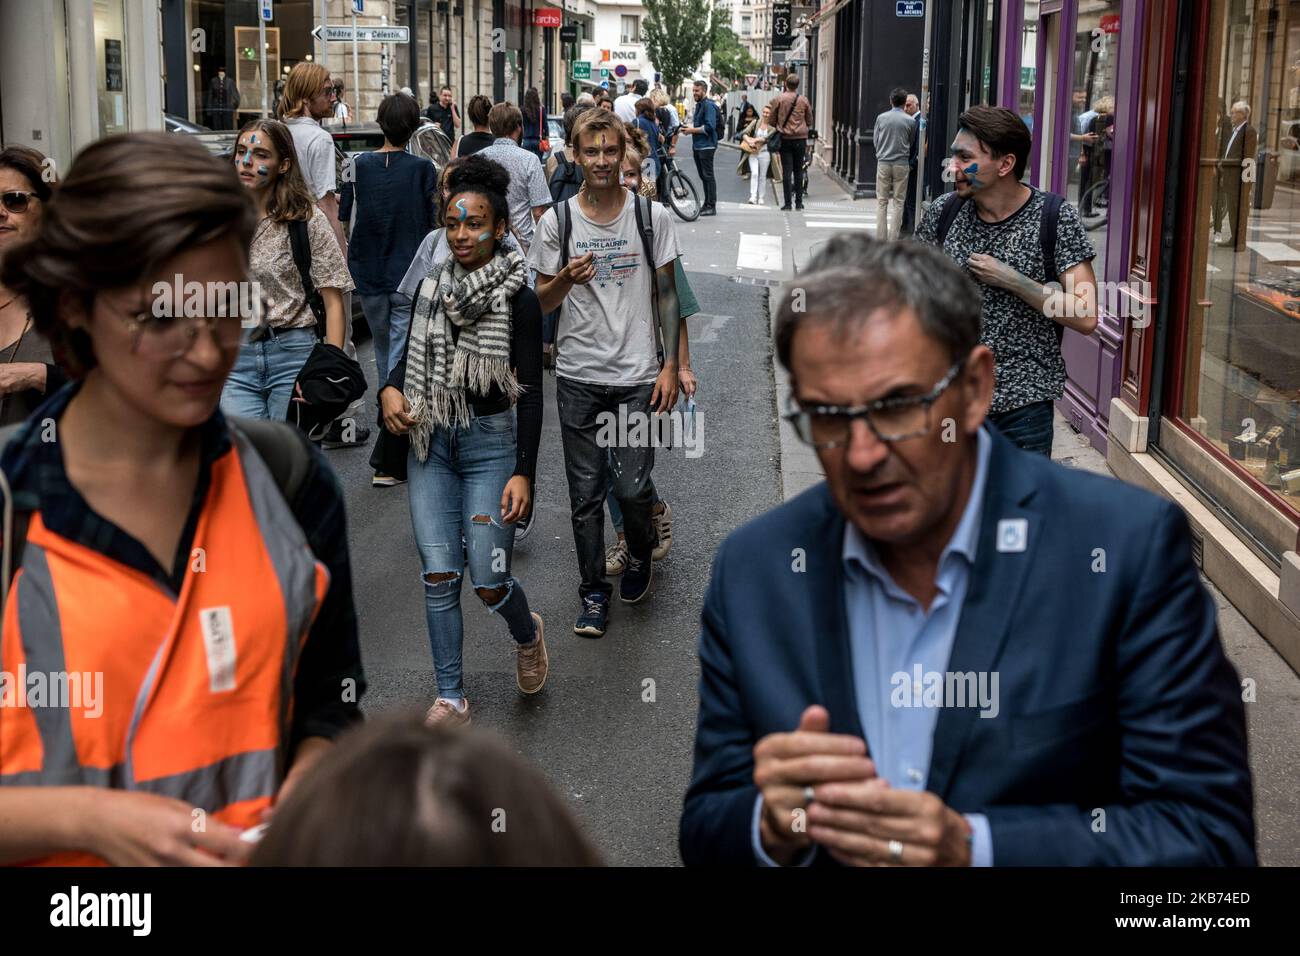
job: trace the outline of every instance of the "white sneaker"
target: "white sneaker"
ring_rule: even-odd
[[[615,544],[607,550],[605,561],[605,572],[607,576],[614,576],[621,575],[626,568],[629,556],[629,552],[625,539],[618,539]]]
[[[671,508],[666,500],[662,500],[665,509],[659,514],[652,514],[652,520],[658,536],[658,545],[652,550],[652,560],[658,561],[667,556],[672,544],[672,515]]]

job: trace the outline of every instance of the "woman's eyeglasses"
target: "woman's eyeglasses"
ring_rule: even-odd
[[[269,314],[269,306],[265,299],[254,301],[254,315],[246,317],[238,316],[158,317],[149,312],[137,314],[126,320],[132,335],[132,353],[151,360],[173,360],[184,356],[192,349],[201,328],[210,329],[219,348],[226,350],[238,348],[241,344],[245,330],[252,330],[251,335],[255,335],[264,328]]]
[[[37,193],[25,191],[7,191],[0,194],[0,203],[8,212],[19,214],[27,212],[30,206],[31,200]]]

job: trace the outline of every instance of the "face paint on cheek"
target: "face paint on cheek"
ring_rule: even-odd
[[[268,166],[262,165],[257,168],[257,174],[262,177],[269,177],[269,171]]]
[[[978,164],[973,163],[961,171],[967,176],[970,187],[974,190],[981,188],[983,184],[977,177],[979,170]]]
[[[479,235],[477,241],[481,244],[485,244],[491,242],[494,238],[493,232],[485,231]]]

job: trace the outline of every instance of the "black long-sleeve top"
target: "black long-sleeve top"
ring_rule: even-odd
[[[516,404],[518,425],[515,474],[534,479],[543,415],[542,380],[542,323],[540,306],[535,292],[525,284],[511,300],[512,321],[511,362],[523,391]],[[410,322],[400,360],[395,363],[385,384],[404,392],[407,359],[411,332],[416,323]],[[505,398],[499,387],[493,386],[487,395],[479,396],[471,395],[469,403],[475,415],[498,404]],[[458,340],[459,327],[452,326],[453,340]]]

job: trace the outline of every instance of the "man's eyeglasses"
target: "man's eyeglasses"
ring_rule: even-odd
[[[807,407],[794,407],[784,416],[792,425],[801,440],[817,448],[826,449],[847,446],[851,440],[853,420],[863,418],[875,437],[882,442],[894,442],[925,435],[931,428],[931,407],[959,375],[964,363],[963,359],[953,365],[929,393],[923,395],[880,399],[865,405],[852,407],[819,405]]]
[[[254,315],[250,317],[231,316],[159,317],[149,312],[139,313],[126,320],[132,335],[132,353],[147,359],[159,361],[172,360],[182,357],[192,349],[201,327],[211,331],[219,348],[229,350],[239,348],[245,329],[252,329],[254,335],[265,327],[269,309],[265,299],[254,303]]]
[[[7,191],[0,194],[0,202],[7,212],[19,214],[24,213],[28,210],[32,198],[36,196],[36,193],[27,191]]]

